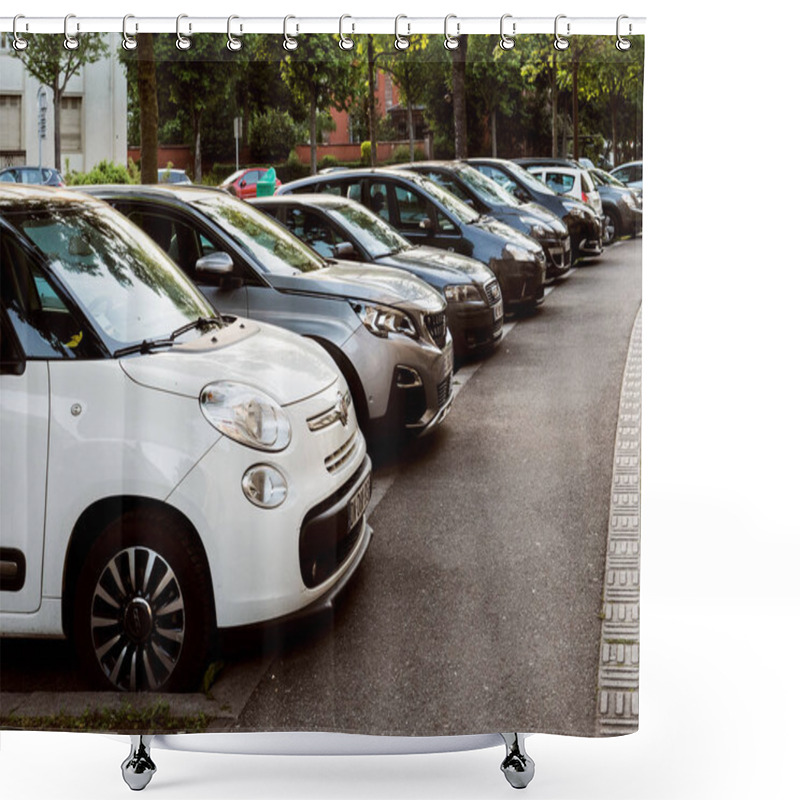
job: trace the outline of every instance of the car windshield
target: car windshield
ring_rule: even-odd
[[[522,171],[529,182],[532,182],[532,188],[538,192],[554,196],[558,196],[558,193],[554,191],[542,181],[540,177],[530,170],[541,169],[533,165],[529,168],[516,164],[517,167]]]
[[[325,261],[309,247],[267,216],[245,202],[226,194],[221,193],[207,195],[192,201],[192,205],[200,210],[216,223],[269,273],[288,275],[318,270],[326,266]]]
[[[602,170],[595,170],[592,174],[607,185],[613,186],[619,188],[626,188],[624,183],[623,183],[614,176],[609,173]]]
[[[110,208],[92,205],[53,206],[41,211],[8,214],[6,219],[42,253],[50,269],[63,283],[111,352],[145,341],[168,337],[174,331],[190,322],[217,316],[211,306],[152,240],[143,234],[124,217]]]
[[[477,221],[481,215],[454,195],[436,184],[435,182],[428,178],[418,175],[409,175],[410,180],[417,184],[436,200],[449,212],[459,220],[464,223],[471,223]]]
[[[413,248],[410,243],[382,219],[362,205],[352,202],[329,208],[329,215],[352,235],[373,260]]]
[[[522,205],[513,195],[490,178],[471,166],[464,165],[457,168],[458,177],[473,190],[484,202],[514,207]]]

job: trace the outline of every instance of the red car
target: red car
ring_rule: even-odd
[[[239,170],[230,175],[221,183],[219,188],[225,189],[239,198],[249,198],[256,197],[256,183],[269,171],[270,167],[252,167]],[[276,188],[281,185],[280,180],[276,179]]]

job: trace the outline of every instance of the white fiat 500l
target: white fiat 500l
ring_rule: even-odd
[[[357,568],[372,535],[365,516],[371,487],[371,466],[344,379],[322,347],[285,330],[239,318],[221,318],[163,253],[117,212],[97,201],[62,190],[0,189],[0,265],[2,281],[0,398],[2,453],[0,492],[0,634],[23,637],[72,637],[87,673],[101,686],[130,690],[173,690],[191,686],[200,675],[216,631],[295,615],[328,603]]]

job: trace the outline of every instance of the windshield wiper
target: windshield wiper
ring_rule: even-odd
[[[224,321],[217,317],[199,317],[194,320],[178,328],[172,332],[168,338],[158,339],[146,339],[137,344],[127,346],[116,350],[113,354],[113,358],[135,353],[145,354],[157,348],[164,347],[170,347],[175,343],[175,339],[184,333],[195,328],[207,326],[213,324],[224,327]]]

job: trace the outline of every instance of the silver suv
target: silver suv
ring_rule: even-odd
[[[369,434],[391,433],[404,429],[422,434],[442,421],[452,406],[453,343],[446,321],[444,300],[433,288],[406,272],[323,259],[283,227],[243,201],[219,190],[185,186],[107,186],[86,188],[87,192],[110,203],[146,232],[172,258],[221,312],[272,323],[316,340],[329,352],[348,381],[360,426]]]

